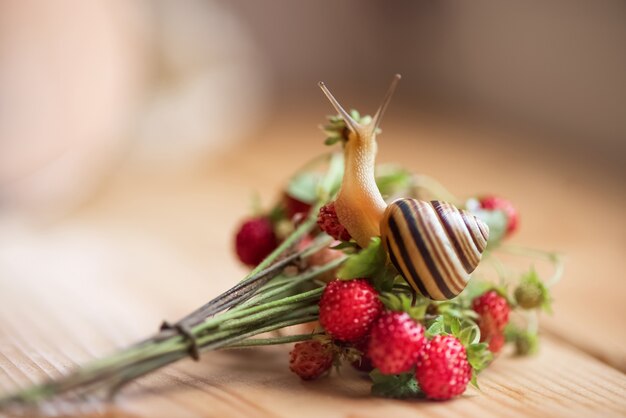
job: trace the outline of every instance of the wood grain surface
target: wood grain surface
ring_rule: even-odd
[[[188,359],[137,381],[110,403],[73,406],[55,403],[46,410],[48,414],[129,417],[267,417],[492,416],[626,416],[626,344],[625,264],[626,230],[623,219],[626,196],[619,181],[580,156],[543,148],[542,143],[475,133],[397,114],[385,121],[385,133],[379,139],[380,161],[394,161],[438,179],[460,196],[490,191],[512,198],[522,214],[521,230],[514,243],[559,251],[567,255],[566,278],[555,288],[555,315],[541,319],[544,329],[540,355],[519,359],[506,352],[480,377],[481,391],[470,389],[462,398],[449,402],[397,401],[369,397],[368,382],[350,370],[313,383],[303,383],[287,370],[288,346],[205,354],[199,363]],[[26,222],[14,216],[0,216],[0,393],[65,373],[91,359],[105,355],[155,331],[163,319],[175,320],[237,281],[245,273],[232,256],[232,234],[239,220],[249,212],[250,195],[257,190],[267,206],[277,196],[285,178],[310,156],[323,152],[322,137],[315,128],[318,119],[305,112],[289,118],[291,122],[273,123],[255,139],[209,158],[204,166],[173,173],[129,161],[105,184],[94,199],[64,219],[43,223]]]

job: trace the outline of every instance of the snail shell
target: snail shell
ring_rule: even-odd
[[[486,224],[466,211],[460,210],[451,204],[439,201],[426,202],[408,198],[403,198],[395,201],[388,205],[380,224],[381,238],[393,264],[415,291],[430,299],[445,300],[455,297],[466,287],[471,274],[476,268],[487,245],[489,229]]]

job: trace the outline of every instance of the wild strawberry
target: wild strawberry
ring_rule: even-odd
[[[351,238],[350,233],[346,229],[339,221],[333,201],[321,207],[318,216],[317,223],[322,230],[335,239],[343,241],[349,241]]]
[[[496,354],[500,352],[505,343],[505,337],[503,333],[498,333],[496,334],[491,336],[489,340],[488,339],[489,350],[494,354]]]
[[[510,308],[506,299],[493,289],[474,299],[472,304],[473,310],[479,314],[478,324],[481,332],[481,341],[488,341],[497,334],[501,334],[508,323]]]
[[[355,342],[367,335],[373,323],[382,312],[383,306],[376,291],[366,279],[347,280],[334,280],[326,286],[319,303],[319,319],[321,324],[332,337],[338,340],[349,342]]]
[[[467,358],[466,349],[456,337],[450,336],[437,335],[431,340],[427,342],[419,353],[417,360],[416,377],[420,387],[428,398],[438,400],[446,400],[462,394],[465,390],[471,378],[472,370]]]
[[[257,217],[245,221],[237,232],[235,242],[236,252],[240,260],[245,264],[251,266],[255,266],[259,263],[277,247],[278,243],[273,228],[272,223],[266,217]]]
[[[290,354],[290,370],[299,376],[302,380],[313,380],[318,378],[330,369],[333,363],[333,355],[331,347],[316,340],[310,340],[295,344]]]
[[[483,209],[494,210],[501,210],[507,215],[507,224],[506,235],[509,236],[517,230],[519,223],[519,215],[517,210],[509,200],[494,196],[485,196],[480,199],[480,204]]]
[[[288,219],[293,219],[297,215],[303,217],[307,215],[311,209],[311,205],[296,198],[286,193],[285,193],[283,197],[283,202],[286,214]]]
[[[382,314],[372,327],[368,349],[368,354],[374,367],[378,368],[383,374],[396,374],[408,371],[415,365],[418,353],[425,342],[423,325],[415,321],[405,312],[388,311]]]

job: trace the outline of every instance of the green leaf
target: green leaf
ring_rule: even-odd
[[[403,293],[396,294],[389,291],[381,294],[380,299],[388,310],[393,311],[405,312],[416,321],[422,321],[424,318],[430,301],[425,298],[417,298],[414,306],[413,301],[411,297]]]
[[[423,394],[415,378],[415,374],[413,371],[396,375],[386,375],[381,373],[378,369],[374,369],[370,374],[373,383],[371,390],[371,395],[388,398],[411,398],[423,396]]]
[[[475,343],[466,347],[468,361],[477,375],[479,373],[493,360],[493,354],[489,351],[487,343]]]
[[[387,257],[386,253],[382,245],[379,237],[373,237],[369,245],[358,253],[350,255],[339,271],[337,277],[341,279],[367,278],[371,278],[385,266]]]
[[[335,144],[343,140],[343,138],[339,136],[333,136],[326,138],[326,140],[324,142],[325,145],[330,146]]]
[[[389,292],[393,289],[394,283],[398,274],[397,270],[390,264],[387,263],[372,275],[371,279],[372,283],[375,288],[380,292]]]
[[[387,196],[393,195],[403,189],[406,189],[411,183],[412,177],[412,173],[402,168],[392,165],[383,165],[377,167],[376,179],[376,183],[382,195]]]
[[[342,181],[344,173],[344,159],[342,153],[332,153],[330,158],[327,171],[323,178],[320,182],[316,191],[316,196],[322,201],[328,201],[338,190]]]
[[[464,321],[463,326],[461,330],[458,335],[458,337],[462,344],[467,347],[471,345],[479,342],[480,338],[480,330],[477,324],[472,321]]]
[[[353,250],[360,248],[354,241],[342,241],[337,244],[333,246],[329,247],[330,248],[336,250],[344,250],[348,249]]]
[[[440,315],[430,324],[425,333],[426,337],[430,339],[431,338],[437,335],[443,335],[447,334],[445,328],[444,319],[444,315]]]
[[[475,388],[480,390],[480,388],[478,384],[477,375],[473,370],[472,372],[472,376],[470,381],[471,385],[475,387]]]
[[[317,190],[320,179],[320,175],[317,173],[304,171],[297,174],[291,178],[287,186],[287,193],[291,196],[305,203],[313,204],[317,199]]]

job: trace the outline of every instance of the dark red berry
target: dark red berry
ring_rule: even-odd
[[[366,279],[357,279],[355,280],[334,280],[326,286],[319,303],[319,320],[324,329],[335,339],[348,342],[358,341],[367,335],[373,323],[382,312],[383,306],[378,297],[378,293]]]
[[[235,244],[237,254],[241,262],[250,266],[256,266],[277,247],[278,243],[274,232],[272,223],[266,217],[258,217],[247,220],[243,223],[236,235]]]
[[[298,199],[297,199],[286,193],[285,192],[283,200],[286,214],[288,219],[293,219],[295,216],[304,217],[308,214],[311,208],[311,205]]]
[[[325,232],[332,237],[338,240],[345,241],[349,241],[351,238],[350,234],[344,226],[340,222],[337,216],[334,201],[321,207],[318,216],[317,222],[321,230]]]
[[[318,378],[328,371],[331,367],[333,363],[333,356],[331,347],[316,340],[310,340],[295,344],[290,354],[290,370],[295,373],[303,380],[313,380]]]

